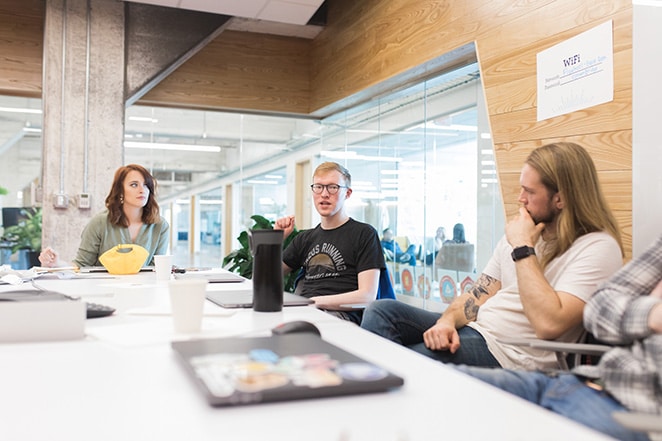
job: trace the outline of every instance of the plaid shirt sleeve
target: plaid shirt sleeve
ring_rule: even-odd
[[[656,414],[662,414],[662,334],[654,334],[648,325],[648,317],[653,306],[661,303],[662,299],[649,296],[654,287],[662,280],[662,236],[637,258],[631,261],[600,287],[587,304],[584,311],[584,325],[597,339],[617,345],[602,356],[599,364],[583,370],[581,366],[574,371],[585,374],[590,370],[593,375],[602,379],[607,390],[626,407],[632,410]]]

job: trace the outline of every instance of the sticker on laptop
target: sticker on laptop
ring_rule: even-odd
[[[337,369],[337,373],[342,377],[349,380],[360,381],[376,381],[384,378],[388,375],[387,371],[377,366],[367,363],[362,363],[358,362],[356,363],[348,363],[340,365]]]
[[[250,394],[281,387],[290,383],[296,386],[314,388],[339,386],[345,380],[368,382],[380,380],[389,375],[384,369],[365,362],[358,362],[341,364],[327,353],[316,353],[281,357],[270,349],[256,348],[247,353],[235,353],[213,354],[191,358],[197,375],[207,386],[214,396],[229,397],[237,392]]]

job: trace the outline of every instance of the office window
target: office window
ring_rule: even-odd
[[[41,175],[42,143],[42,104],[41,99],[0,96],[0,186],[6,190],[8,194],[0,196],[0,207],[13,207],[34,206],[41,203],[40,179]]]
[[[245,179],[241,182],[245,206],[251,208],[249,216],[253,214],[259,214],[272,221],[273,221],[288,214],[287,207],[286,170],[285,166],[280,168]]]
[[[287,205],[286,167],[275,169],[248,177],[242,177],[233,183],[234,199],[240,201],[232,211],[233,222],[235,233],[231,239],[235,239],[242,231],[250,228],[255,224],[250,216],[259,215],[271,221],[275,220],[288,214]],[[239,245],[235,242],[235,247]]]
[[[222,213],[223,201],[220,187],[201,194],[200,199],[201,223],[200,227],[202,243],[205,245],[210,245],[216,248],[215,246],[221,244],[221,231]]]

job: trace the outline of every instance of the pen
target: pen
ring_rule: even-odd
[[[173,267],[172,273],[182,274],[188,272],[203,271],[207,271],[212,269],[210,267],[196,268],[195,267],[189,268],[185,268]]]

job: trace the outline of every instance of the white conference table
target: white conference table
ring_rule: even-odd
[[[115,316],[86,320],[86,338],[73,341],[0,344],[0,440],[13,441],[76,440],[209,440],[404,441],[446,439],[481,440],[603,440],[609,438],[460,373],[455,370],[322,312],[311,306],[286,308],[278,313],[258,313],[251,310],[225,310],[207,301],[202,333],[194,335],[178,335],[173,333],[165,282],[157,283],[154,273],[108,279],[38,280],[39,286],[74,295],[99,303],[117,304],[121,308]],[[309,320],[317,325],[324,339],[404,377],[405,385],[400,389],[385,393],[222,408],[211,408],[175,356],[170,346],[171,340],[243,335],[264,336],[279,323],[296,319]],[[239,284],[212,284],[207,289],[219,290],[251,289],[250,281]],[[117,296],[120,291],[135,295],[136,305]],[[15,288],[3,285],[0,290]]]

